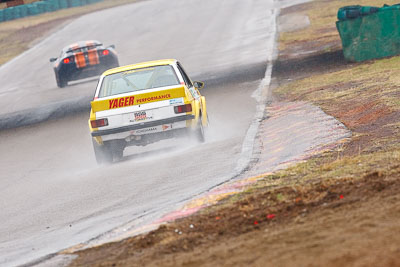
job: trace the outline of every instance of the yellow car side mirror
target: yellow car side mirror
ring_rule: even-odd
[[[198,88],[196,89],[200,89],[204,88],[204,84],[205,86],[204,82],[196,81],[193,82],[194,87]]]

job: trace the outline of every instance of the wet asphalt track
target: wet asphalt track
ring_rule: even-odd
[[[80,112],[68,117],[21,128],[0,131],[0,265],[5,266],[22,264],[30,262],[73,245],[93,239],[114,228],[129,222],[134,225],[143,225],[178,207],[185,201],[231,178],[241,156],[242,144],[255,114],[257,101],[251,96],[258,87],[265,73],[268,57],[272,55],[276,6],[272,0],[228,0],[224,1],[204,0],[150,0],[86,15],[72,22],[15,60],[0,68],[0,116],[10,128],[16,123],[33,122],[61,116],[64,112],[85,110],[94,90],[96,81],[78,82],[64,89],[57,88],[48,58],[58,55],[61,47],[78,40],[97,39],[107,44],[115,44],[119,55],[121,65],[137,62],[163,58],[179,58],[191,76],[209,82],[203,92],[207,99],[211,124],[206,143],[202,145],[184,145],[180,142],[163,142],[143,148],[129,148],[123,161],[113,165],[98,167],[94,159],[87,124],[88,114]]]

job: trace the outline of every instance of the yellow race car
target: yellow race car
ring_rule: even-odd
[[[94,152],[98,163],[109,163],[122,158],[125,147],[130,146],[142,146],[165,139],[188,135],[192,136],[200,142],[204,142],[204,127],[208,127],[208,119],[205,99],[198,90],[204,87],[204,82],[192,82],[180,63],[173,59],[168,59],[141,63],[116,68],[108,70],[101,75],[91,107],[89,126],[93,141]]]

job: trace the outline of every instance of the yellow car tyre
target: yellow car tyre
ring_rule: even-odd
[[[96,160],[98,164],[103,164],[112,163],[113,161],[113,155],[111,150],[108,146],[104,145],[100,145],[93,139],[92,138],[93,147]]]
[[[202,118],[201,115],[198,121],[198,125],[196,127],[195,132],[194,134],[196,139],[199,143],[203,143],[205,142],[205,138],[204,129],[202,121]]]
[[[108,148],[112,156],[112,161],[117,161],[121,160],[123,156],[123,152],[125,148],[125,141],[119,140],[118,141],[114,140],[115,141],[110,141],[105,144]]]

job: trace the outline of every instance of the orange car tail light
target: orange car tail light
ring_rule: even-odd
[[[64,64],[68,64],[74,62],[74,57],[70,57],[72,56],[65,58],[64,57],[63,62]]]

